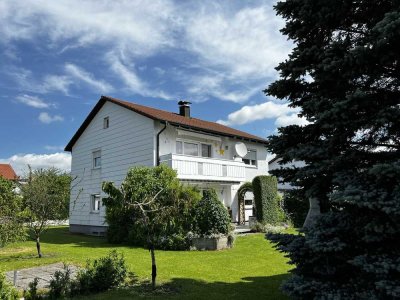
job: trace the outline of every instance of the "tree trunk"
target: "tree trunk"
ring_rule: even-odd
[[[40,258],[42,257],[40,243],[40,239],[38,235],[36,238],[36,246],[38,254],[39,259]]]
[[[309,198],[309,210],[305,221],[303,225],[303,228],[306,228],[312,226],[315,221],[315,218],[321,214],[320,205],[318,199],[314,197],[310,197],[312,198]]]
[[[155,256],[154,246],[152,243],[150,246],[151,259],[152,263],[152,287],[154,290],[156,286],[156,282],[157,270]]]

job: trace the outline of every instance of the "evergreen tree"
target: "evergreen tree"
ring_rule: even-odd
[[[289,101],[291,107],[299,107],[310,124],[303,126],[288,126],[279,129],[279,135],[269,137],[269,150],[282,158],[282,164],[295,160],[305,161],[306,166],[302,168],[275,170],[273,174],[302,189],[307,198],[318,198],[322,214],[313,226],[305,230],[305,234],[297,236],[270,235],[269,238],[278,243],[278,248],[287,253],[295,267],[291,278],[282,287],[294,299],[392,299],[400,297],[400,247],[396,246],[400,238],[400,8],[399,1],[373,1],[289,0],[275,5],[276,12],[287,21],[282,32],[295,42],[295,47],[287,60],[279,65],[280,79],[271,84],[265,92],[270,95]]]

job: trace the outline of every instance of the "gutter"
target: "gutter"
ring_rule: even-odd
[[[156,166],[159,166],[160,164],[160,159],[159,150],[160,140],[159,142],[160,134],[166,129],[168,122],[169,121],[165,121],[164,126],[164,128],[160,130],[157,134],[156,143],[156,160],[157,158]]]

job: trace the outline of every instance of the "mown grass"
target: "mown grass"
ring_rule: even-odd
[[[142,285],[135,288],[123,289],[89,297],[84,299],[130,299],[136,295],[142,298],[205,299],[286,299],[279,290],[279,285],[286,278],[291,267],[281,253],[275,250],[271,244],[265,240],[263,233],[237,237],[234,249],[219,251],[156,251],[156,256],[158,268],[158,283],[165,286],[156,292],[151,292]],[[0,270],[5,271],[42,265],[59,262],[84,266],[87,259],[93,259],[105,255],[112,249],[116,249],[124,254],[129,270],[135,273],[141,282],[150,280],[151,267],[149,251],[145,249],[133,247],[108,244],[105,239],[80,235],[70,234],[67,227],[55,227],[50,229],[42,236],[42,250],[44,257],[40,259],[36,257],[36,250],[34,241],[14,243],[0,250]]]

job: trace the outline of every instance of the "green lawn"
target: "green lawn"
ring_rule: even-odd
[[[286,299],[279,290],[279,285],[288,275],[288,271],[291,267],[281,253],[276,251],[269,242],[265,240],[263,234],[255,234],[246,236],[238,236],[233,249],[221,251],[156,251],[156,256],[158,267],[158,283],[167,283],[177,292],[169,296],[164,294],[151,296],[156,298],[193,299]],[[124,253],[129,269],[137,275],[140,280],[149,280],[151,270],[150,255],[146,249],[109,244],[101,238],[70,234],[67,227],[56,227],[48,230],[42,237],[42,250],[44,257],[40,259],[35,256],[35,243],[30,241],[12,244],[0,250],[0,270],[6,271],[16,269],[48,264],[60,261],[84,266],[86,260],[106,255],[111,249],[115,248]],[[133,295],[138,295],[137,289],[115,291],[91,297],[85,297],[85,299],[131,299]]]

